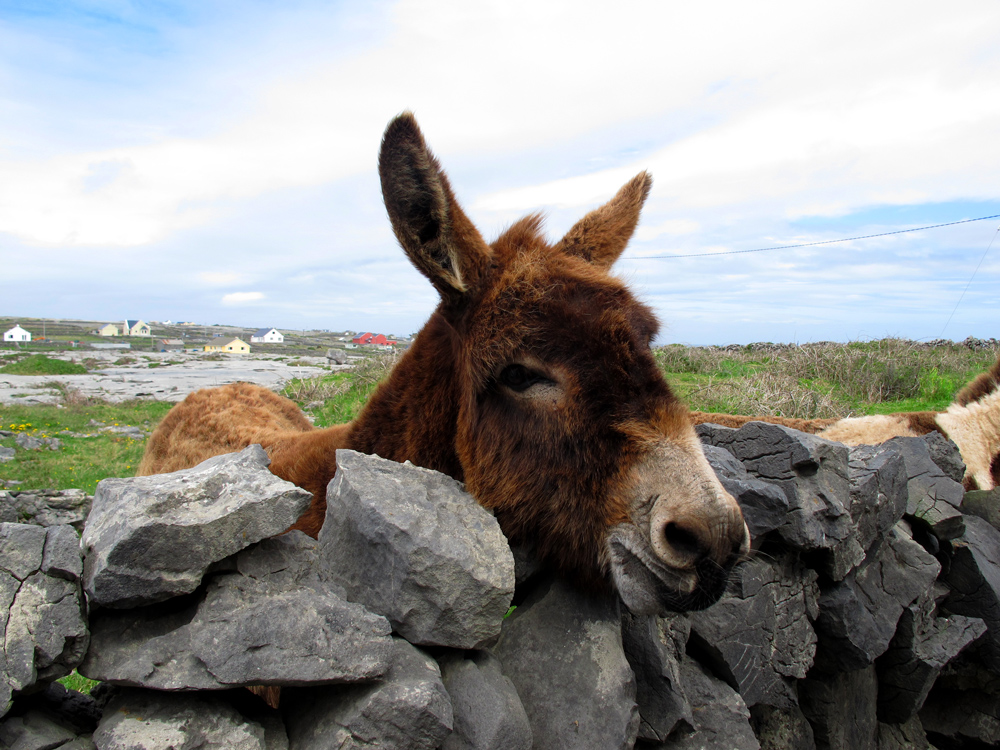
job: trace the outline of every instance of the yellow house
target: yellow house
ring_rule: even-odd
[[[119,330],[116,325],[109,323],[95,330],[94,333],[99,336],[110,337],[119,335]]]
[[[250,346],[239,338],[237,337],[230,339],[223,339],[223,337],[216,337],[219,341],[213,340],[204,346],[204,351],[210,352],[247,353],[251,351]]]
[[[141,320],[130,320],[126,319],[123,326],[122,333],[123,336],[151,336],[151,328]]]

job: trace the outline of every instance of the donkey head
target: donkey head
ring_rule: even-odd
[[[649,348],[658,326],[653,313],[607,272],[632,236],[652,181],[646,172],[635,177],[607,204],[584,217],[554,246],[543,240],[539,215],[526,216],[488,245],[455,200],[447,178],[426,145],[412,115],[404,114],[390,124],[383,139],[379,165],[386,207],[397,237],[413,264],[430,279],[441,295],[436,329],[448,331],[451,365],[449,398],[454,404],[454,453],[469,491],[486,507],[494,509],[503,530],[512,541],[533,543],[539,556],[587,585],[611,578],[626,605],[637,614],[702,608],[720,596],[729,569],[748,548],[748,534],[737,503],[725,492],[707,462],[682,404],[671,392]]]

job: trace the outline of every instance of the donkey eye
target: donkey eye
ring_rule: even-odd
[[[517,392],[522,392],[526,390],[534,384],[552,382],[547,378],[539,373],[519,364],[512,364],[504,368],[499,375],[499,382],[505,386]]]

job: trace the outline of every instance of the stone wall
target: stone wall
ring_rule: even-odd
[[[546,748],[952,748],[1000,744],[1000,539],[997,492],[963,494],[957,450],[937,434],[853,449],[774,425],[751,423],[738,430],[703,424],[698,428],[714,471],[743,508],[755,542],[752,557],[736,569],[723,600],[705,611],[659,618],[631,616],[613,596],[584,594],[538,568],[527,549],[510,550],[494,519],[450,477],[342,450],[329,494],[328,522],[317,541],[296,532],[276,537],[309,502],[307,494],[267,472],[267,457],[257,445],[173,475],[102,481],[81,536],[33,495],[32,524],[0,523],[0,629],[0,747],[37,748]],[[51,682],[74,669],[101,682],[94,697],[81,696]],[[245,687],[279,704],[273,709]]]

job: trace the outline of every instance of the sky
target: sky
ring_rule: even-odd
[[[262,1],[0,0],[0,316],[214,323],[285,329],[373,330],[402,336],[417,331],[437,304],[436,293],[397,247],[383,208],[375,163],[382,131],[395,114],[411,109],[448,174],[460,202],[488,240],[525,213],[542,210],[551,242],[641,170],[653,174],[653,187],[636,234],[614,269],[661,318],[660,343],[711,344],[869,340],[892,335],[918,340],[1000,337],[1000,219],[965,221],[1000,214],[1000,4],[994,0],[943,2],[715,2],[547,0]],[[792,248],[796,245],[891,232],[882,237]],[[901,230],[960,221],[965,223],[913,232]]]

